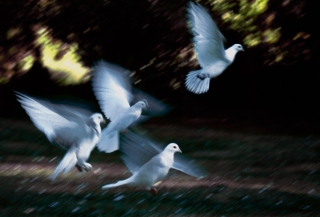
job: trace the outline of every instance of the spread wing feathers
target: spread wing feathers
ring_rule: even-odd
[[[102,110],[107,118],[111,120],[116,116],[122,113],[122,111],[130,107],[130,102],[132,101],[131,86],[129,75],[129,71],[121,67],[104,61],[100,61],[94,68],[93,72],[92,83],[94,92]]]
[[[226,59],[225,55],[225,51],[223,43],[225,40],[224,36],[222,35],[217,26],[213,20],[208,12],[200,4],[196,3],[190,2],[187,11],[187,15],[188,19],[191,24],[191,30],[194,36],[194,44],[197,55],[198,61],[202,68],[213,64],[215,60]]]
[[[76,165],[77,161],[77,157],[74,149],[72,148],[68,150],[64,157],[56,168],[52,175],[50,175],[50,179],[53,180],[58,176],[61,172],[64,173],[64,174],[68,172]]]
[[[57,133],[62,131],[62,129],[73,129],[78,128],[80,131],[79,126],[84,125],[84,121],[89,117],[79,112],[72,112],[74,111],[71,107],[61,105],[57,105],[41,100],[35,99],[21,93],[16,92],[17,99],[21,104],[21,105],[25,110],[36,127],[45,134],[50,141],[57,137]],[[71,130],[68,131],[72,132]]]
[[[160,153],[163,149],[161,146],[157,146],[149,140],[144,137],[142,132],[140,130],[140,132],[136,130],[131,129],[127,129],[125,133],[121,134],[120,141],[120,150],[122,153],[121,157],[127,167],[133,174],[139,170],[144,164],[148,162],[151,158]]]
[[[204,169],[201,167],[197,165],[195,161],[181,155],[175,155],[174,160],[174,162],[172,168],[189,175],[194,177],[201,178],[206,177],[208,174],[208,172]]]
[[[142,131],[137,129],[128,129],[126,133],[121,136],[121,141],[120,150],[122,153],[122,159],[130,171],[134,173],[139,170],[139,168],[149,161],[153,157],[161,152],[165,147],[165,145],[159,144],[154,142],[146,137]],[[198,178],[206,176],[207,172],[203,169],[196,165],[194,161],[187,158],[188,157],[183,157],[179,155],[175,155],[174,159],[174,163],[172,168],[180,171],[187,174]]]
[[[42,101],[42,103],[47,104],[51,107],[51,109],[55,111],[57,113],[62,115],[68,119],[69,120],[75,121],[80,124],[81,123],[85,123],[86,121],[93,113],[93,112],[89,110],[91,109],[83,104],[79,104],[71,103],[70,101],[66,102],[60,102],[63,104],[57,104],[49,103],[45,101]],[[80,106],[83,107],[85,108],[80,108]]]
[[[132,127],[137,126],[142,123],[146,121],[151,117],[149,116],[143,115],[140,115],[140,116],[136,121],[132,122],[133,123],[129,125]]]
[[[166,114],[172,110],[172,108],[171,107],[160,100],[159,100],[147,93],[137,88],[133,87],[132,92],[134,96],[134,98],[132,104],[134,104],[139,101],[143,99],[145,99],[147,102],[147,109],[143,110],[142,113],[143,115],[150,116],[162,116]]]
[[[97,145],[97,149],[98,147],[99,151],[109,153],[113,152],[119,149],[119,133],[118,131],[114,131],[110,132],[107,127],[102,132],[101,136],[100,141]]]

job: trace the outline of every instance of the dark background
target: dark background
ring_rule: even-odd
[[[17,106],[11,90],[16,90],[31,94],[50,98],[50,96],[76,97],[96,103],[91,90],[91,82],[75,85],[63,86],[51,78],[49,71],[43,67],[39,58],[40,48],[34,44],[35,34],[33,30],[35,25],[47,26],[51,31],[51,36],[66,43],[78,43],[81,60],[85,66],[90,67],[101,58],[116,63],[135,72],[134,81],[141,80],[136,86],[174,106],[179,114],[198,116],[213,116],[223,113],[234,115],[262,113],[280,116],[287,115],[291,118],[303,118],[312,119],[319,118],[318,112],[319,80],[319,47],[315,5],[310,1],[302,1],[297,5],[290,1],[269,1],[266,10],[255,18],[253,25],[257,25],[259,31],[281,27],[281,36],[276,43],[262,42],[252,48],[242,42],[247,33],[246,29],[233,30],[229,28],[230,24],[222,21],[219,11],[210,11],[227,40],[226,48],[235,43],[242,43],[246,51],[237,54],[235,61],[218,79],[212,79],[209,92],[202,95],[196,95],[187,91],[184,86],[184,80],[188,71],[200,68],[196,64],[196,60],[188,61],[192,55],[191,35],[186,26],[185,8],[188,1],[95,1],[71,1],[1,1],[1,26],[0,45],[1,57],[0,76],[7,79],[1,85],[1,116],[15,116],[18,111],[11,108]],[[34,56],[38,56],[30,70],[24,74],[18,73],[15,67],[5,67],[13,63],[18,63],[21,58],[20,50],[33,52]],[[274,47],[286,52],[281,62],[274,62],[276,53],[269,50]],[[20,33],[11,38],[7,38],[7,32],[14,27],[20,28]],[[269,14],[274,14],[273,22],[267,25],[264,21]],[[235,4],[232,9],[235,13],[239,10],[239,1],[228,1]],[[186,56],[177,60],[177,55],[187,48]],[[302,32],[309,37],[293,39],[299,32]],[[154,64],[141,70],[139,69],[154,58]],[[206,8],[210,9],[210,2],[202,1]],[[172,83],[180,82],[179,88],[174,89]],[[247,4],[252,4],[256,1],[247,1]]]

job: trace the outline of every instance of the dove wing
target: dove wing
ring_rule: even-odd
[[[131,129],[127,129],[127,132],[122,134],[120,140],[120,150],[122,153],[121,157],[128,169],[133,173],[137,171],[146,163],[153,157],[158,154],[162,151],[161,147],[156,146],[156,145],[144,137],[142,132],[136,133],[138,132]]]
[[[92,110],[91,112],[89,106],[85,106],[83,103],[85,102],[79,103],[77,103],[73,101],[62,101],[58,104],[59,103],[50,103],[42,100],[41,103],[47,107],[50,107],[50,109],[61,115],[67,119],[70,120],[74,121],[80,124],[85,124],[87,119],[93,114]]]
[[[197,55],[198,61],[202,68],[204,68],[215,63],[217,61],[226,60],[224,46],[222,42],[226,40],[219,30],[217,26],[213,20],[208,12],[199,4],[190,2],[187,11],[187,15],[188,19],[191,24],[191,30],[194,36],[194,44]]]
[[[128,132],[122,135],[121,140],[120,150],[122,153],[122,159],[130,171],[134,173],[142,166],[146,163],[153,157],[161,152],[165,147],[164,145],[156,143],[146,137],[142,131],[130,129]],[[202,177],[206,176],[205,170],[198,166],[191,160],[185,157],[175,155],[174,159],[174,163],[172,168],[180,171],[189,175],[196,177]]]
[[[92,82],[93,90],[102,110],[107,118],[108,118],[112,121],[117,116],[120,114],[126,109],[130,107],[130,103],[132,99],[131,88],[129,77],[129,71],[121,67],[104,61],[100,61],[94,68]]]
[[[85,112],[82,112],[81,109],[75,110],[70,107],[62,105],[57,105],[41,100],[35,99],[16,91],[17,99],[25,110],[36,127],[45,134],[50,141],[55,142],[52,140],[58,140],[58,144],[64,147],[64,145],[72,145],[72,140],[76,134],[82,135],[84,129],[79,126],[84,126],[85,120],[89,117],[84,115]]]
[[[207,171],[202,168],[203,167],[197,166],[197,164],[193,161],[195,160],[192,160],[180,155],[175,155],[174,160],[174,162],[172,168],[187,174],[194,177],[201,178],[207,176]]]
[[[132,104],[133,104],[143,99],[145,99],[147,102],[147,109],[142,111],[143,116],[144,115],[153,116],[162,116],[166,114],[172,110],[172,108],[160,100],[141,90],[137,88],[133,87],[132,90],[132,91],[134,98],[132,102]]]

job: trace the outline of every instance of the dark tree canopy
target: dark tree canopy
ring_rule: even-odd
[[[0,86],[4,92],[16,88],[38,94],[74,94],[88,99],[92,97],[90,85],[90,68],[97,60],[104,59],[132,70],[135,85],[170,103],[186,105],[196,103],[215,108],[226,108],[230,107],[257,109],[294,109],[311,101],[319,95],[318,82],[319,57],[315,15],[311,1],[302,1],[298,3],[288,0],[279,1],[271,0],[247,0],[233,1],[209,0],[200,2],[210,13],[227,40],[226,47],[236,43],[242,43],[247,52],[238,54],[235,63],[213,82],[209,92],[203,96],[197,96],[190,93],[183,87],[186,73],[199,67],[193,50],[192,37],[188,30],[186,18],[186,8],[188,1],[147,1],[143,0],[129,1],[122,0],[112,1],[93,0],[95,1],[28,0],[30,1],[0,1]],[[212,99],[208,104],[208,99]]]

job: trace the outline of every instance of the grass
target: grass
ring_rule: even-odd
[[[150,135],[165,143],[173,141],[178,143],[184,154],[208,170],[209,176],[199,180],[176,171],[171,171],[168,177],[158,186],[159,193],[156,197],[141,189],[127,187],[111,189],[107,191],[102,191],[100,186],[125,178],[130,175],[121,161],[119,153],[105,154],[94,150],[89,160],[93,167],[92,172],[80,174],[75,169],[66,175],[60,176],[54,181],[47,179],[62,157],[65,151],[51,145],[44,136],[29,121],[21,120],[1,119],[0,124],[0,216],[7,216],[172,216],[317,216],[320,210],[319,204],[320,196],[320,159],[318,155],[320,148],[320,137],[313,133],[293,134],[289,131],[274,130],[282,127],[270,126],[266,127],[248,124],[244,126],[238,122],[228,122],[216,120],[189,119],[185,120],[165,119],[146,122],[142,125]]]

